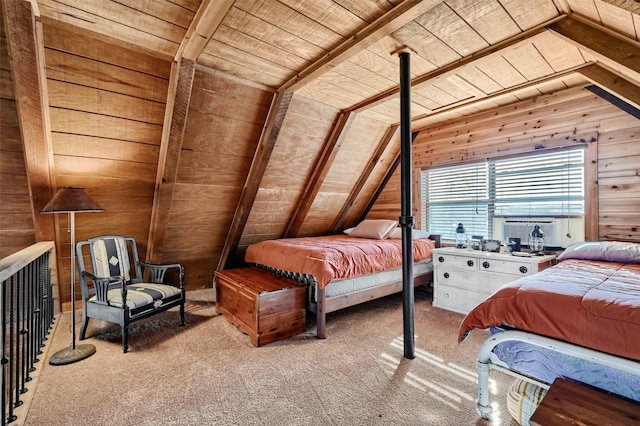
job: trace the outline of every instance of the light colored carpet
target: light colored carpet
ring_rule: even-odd
[[[455,340],[462,315],[434,308],[425,290],[417,290],[415,307],[416,359],[410,360],[403,358],[402,295],[395,295],[328,315],[327,340],[315,339],[315,317],[309,314],[306,333],[259,348],[252,346],[248,337],[240,332],[222,316],[216,316],[211,290],[189,292],[185,328],[178,327],[178,311],[169,311],[130,326],[130,353],[122,354],[119,327],[103,322],[91,320],[86,342],[96,345],[98,351],[90,358],[65,366],[44,365],[25,420],[26,425],[392,425],[516,425],[506,411],[506,389],[513,380],[508,376],[494,371],[490,376],[494,384],[491,398],[495,411],[491,422],[480,419],[475,407],[476,392],[475,355],[487,332],[477,330],[460,346]],[[49,355],[70,344],[70,313],[61,316],[50,347]]]

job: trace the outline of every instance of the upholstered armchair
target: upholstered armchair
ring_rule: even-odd
[[[122,338],[123,352],[128,352],[128,327],[130,323],[156,314],[179,305],[180,325],[184,326],[185,322],[184,313],[185,295],[183,266],[179,264],[165,264],[161,265],[145,263],[139,260],[136,242],[133,238],[115,235],[104,235],[80,242],[76,245],[77,260],[80,273],[82,300],[82,321],[79,340],[85,340],[89,317],[119,324],[122,329]],[[179,281],[175,284],[164,282],[169,270],[174,270],[173,281]],[[91,262],[91,271],[84,266],[87,253]]]

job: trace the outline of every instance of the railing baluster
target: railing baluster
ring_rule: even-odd
[[[1,361],[2,371],[2,418],[3,422],[7,422],[8,418],[7,409],[9,396],[7,391],[8,387],[8,367],[7,346],[7,314],[6,304],[7,282],[3,282],[1,292],[0,290],[2,310],[2,321],[3,325],[2,330],[2,357]]]
[[[19,284],[19,274],[12,276],[9,294],[9,304],[8,308],[9,316],[9,356],[8,358],[9,362],[8,366],[9,372],[9,382],[7,388],[9,398],[7,422],[15,421],[15,415],[12,413],[15,406],[14,395],[17,400],[17,395],[15,381],[15,338],[16,334],[15,327],[15,312],[14,305],[16,297],[15,295],[16,289]]]
[[[49,264],[49,254],[53,247],[53,243],[39,243],[31,247],[4,259],[0,259],[0,305],[2,309],[1,318],[3,325],[1,334],[2,346],[0,361],[2,381],[1,400],[3,422],[7,424],[17,420],[14,409],[23,404],[20,395],[28,391],[26,383],[32,380],[31,373],[35,370],[34,365],[37,361],[54,321],[54,315],[51,280],[51,270]]]

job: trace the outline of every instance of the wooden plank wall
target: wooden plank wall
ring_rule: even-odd
[[[300,96],[294,95],[266,170],[251,213],[249,217],[237,251],[237,256],[241,257],[249,244],[268,239],[281,238],[290,219],[294,212],[336,121],[339,111],[333,107]]]
[[[325,179],[300,229],[299,236],[320,235],[326,234],[331,228],[335,219],[341,210],[350,193],[383,137],[389,125],[359,114],[355,117],[350,126],[344,129],[344,139]]]
[[[4,28],[4,20],[0,18],[0,132],[1,136],[0,141],[0,259],[36,243],[24,156],[22,138],[19,125],[6,39]]]
[[[640,153],[640,145],[637,140],[640,123],[637,119],[583,88],[573,88],[477,114],[463,119],[453,120],[421,130],[413,145],[414,171],[431,167],[457,164],[499,156],[530,152],[537,150],[598,141],[598,163],[597,170],[599,215],[599,239],[610,239],[640,240],[637,230],[640,226],[640,180],[637,166]],[[372,218],[397,218],[400,213],[400,183],[399,168],[385,187],[367,217]],[[421,205],[414,203],[414,214],[420,228]],[[420,189],[417,172],[414,181],[414,191]]]
[[[598,149],[599,222],[598,227],[600,239],[605,240],[623,240],[640,242],[640,120],[628,115],[602,121]]]
[[[103,234],[119,234],[134,237],[138,244],[141,258],[145,259],[156,174],[170,70],[170,62],[135,52],[100,39],[89,37],[90,33],[46,21],[44,26],[45,56],[49,94],[55,177],[57,186],[82,186],[106,211],[102,213],[81,213],[76,215],[76,241]],[[62,253],[57,259],[67,281],[70,282],[68,221],[66,215],[56,215],[58,222],[56,240],[61,241]],[[61,301],[69,300],[69,285],[61,286]]]
[[[265,86],[253,84],[217,71],[198,66],[195,73],[182,148],[164,245],[163,262],[181,262],[185,267],[187,289],[200,288],[211,285],[215,268],[218,262],[264,125],[274,92]]]

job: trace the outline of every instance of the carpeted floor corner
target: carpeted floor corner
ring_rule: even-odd
[[[509,376],[496,372],[490,373],[493,382],[491,399],[495,409],[492,421],[481,420],[475,408],[476,390],[475,359],[479,346],[487,335],[484,331],[475,332],[461,346],[456,343],[457,329],[463,315],[434,308],[426,291],[417,289],[415,305],[416,358],[411,361],[403,357],[402,295],[398,294],[328,315],[327,340],[315,338],[315,317],[309,314],[306,333],[258,348],[223,317],[216,315],[212,290],[188,292],[185,327],[179,327],[178,311],[169,311],[130,326],[130,353],[122,354],[120,328],[107,322],[91,321],[86,342],[96,345],[97,353],[80,362],[64,366],[44,365],[24,423],[35,425],[388,425],[515,425],[506,410],[506,390],[512,381]],[[70,344],[70,316],[63,314],[50,344],[50,354]]]

